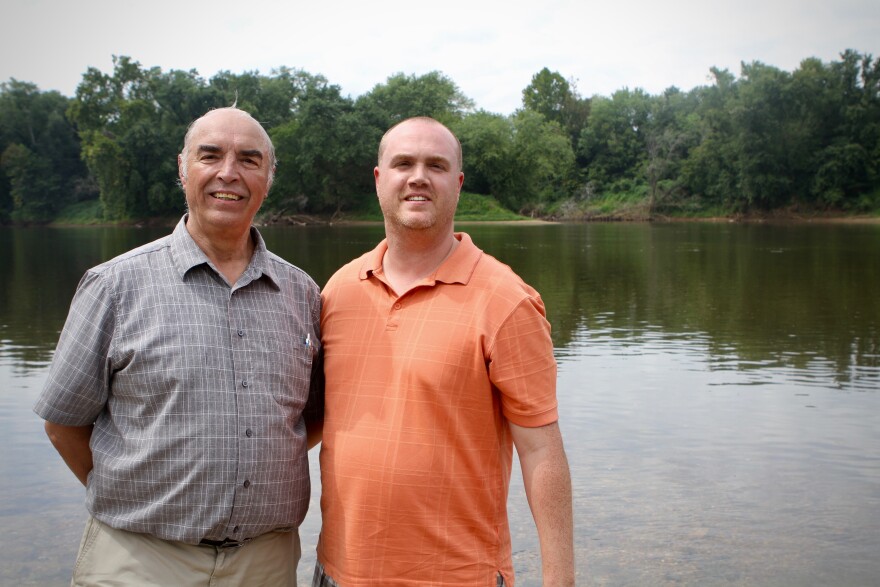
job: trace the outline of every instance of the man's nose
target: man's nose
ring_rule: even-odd
[[[426,166],[422,164],[418,164],[413,166],[409,181],[410,183],[419,184],[423,184],[427,182]]]
[[[218,177],[224,181],[228,182],[233,181],[238,178],[239,174],[238,163],[234,156],[225,156],[222,161],[218,173]]]

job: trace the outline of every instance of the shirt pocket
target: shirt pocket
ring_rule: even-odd
[[[292,336],[270,336],[268,343],[268,352],[269,363],[264,367],[267,379],[273,398],[281,405],[295,408],[301,412],[309,396],[311,375],[316,350],[309,334],[296,334]]]

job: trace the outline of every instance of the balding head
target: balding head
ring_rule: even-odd
[[[269,171],[269,187],[271,187],[277,162],[274,147],[268,134],[260,123],[244,110],[232,106],[211,110],[190,124],[185,135],[183,148],[180,154],[180,171],[184,178],[187,174],[189,157],[192,146],[192,139],[196,134],[200,125],[216,116],[234,116],[250,121],[258,131],[265,141],[265,149],[268,157]]]
[[[379,144],[378,152],[377,163],[381,164],[382,157],[386,149],[388,138],[395,130],[402,126],[414,123],[418,123],[433,124],[443,128],[449,135],[455,143],[456,161],[459,171],[462,169],[463,163],[462,151],[460,142],[453,132],[443,124],[433,118],[425,116],[419,116],[406,119],[394,125],[386,131]]]

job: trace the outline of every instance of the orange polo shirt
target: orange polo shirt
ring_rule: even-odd
[[[343,267],[330,279],[323,292],[322,335],[325,355],[326,397],[323,443],[320,453],[323,521],[317,554],[328,575],[345,587],[374,586],[494,586],[499,571],[509,586],[514,584],[506,503],[511,471],[512,441],[507,421],[531,428],[557,421],[556,369],[549,327],[541,297],[506,266],[477,248],[466,233],[457,233],[461,244],[436,272],[399,297],[385,283],[381,265],[387,242]]]

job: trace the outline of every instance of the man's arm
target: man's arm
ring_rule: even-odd
[[[557,423],[535,428],[526,428],[510,423],[513,438],[520,460],[526,494],[538,532],[542,558],[543,582],[545,586],[574,586],[573,524],[572,497],[570,474],[560,431]]]
[[[323,425],[323,421],[313,422],[306,421],[307,437],[307,449],[310,450],[322,441]]]
[[[67,465],[83,485],[87,486],[87,477],[93,466],[92,453],[90,447],[90,442],[93,426],[67,426],[45,421],[45,430],[50,440]]]

